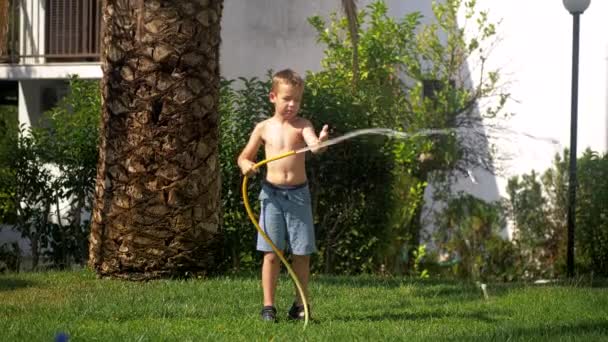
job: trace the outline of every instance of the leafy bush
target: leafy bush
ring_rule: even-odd
[[[557,276],[565,274],[567,235],[567,203],[568,175],[568,150],[562,156],[556,155],[553,167],[545,171],[540,179],[535,172],[510,179],[508,185],[509,203],[509,211],[515,225],[515,240],[522,254],[522,268],[528,276]],[[576,267],[579,272],[592,272],[602,275],[608,275],[608,198],[608,156],[599,154],[588,149],[577,161],[577,171],[578,177],[576,211],[575,252]]]
[[[222,228],[225,243],[224,252],[225,256],[223,268],[231,268],[235,270],[257,268],[260,258],[260,254],[255,252],[255,241],[256,233],[244,209],[241,194],[242,176],[236,162],[239,154],[246,144],[256,123],[262,120],[272,113],[271,103],[267,100],[270,87],[270,77],[263,81],[257,78],[249,79],[241,78],[237,80],[223,80],[221,85],[220,104],[220,160],[222,184]],[[255,178],[249,185],[250,202],[255,213],[259,211],[259,204],[256,197],[260,190],[260,183]]]
[[[508,280],[514,279],[518,276],[517,261],[518,256],[512,243],[506,240],[500,235],[505,225],[503,210],[499,203],[488,203],[469,194],[462,194],[449,200],[446,209],[436,218],[437,227],[434,240],[440,252],[450,257],[454,261],[452,270],[455,275],[465,278],[485,280],[491,279]]]
[[[509,198],[508,207],[515,226],[513,240],[517,245],[522,257],[521,261],[523,270],[527,277],[553,277],[556,273],[556,261],[559,257],[559,247],[564,241],[556,228],[555,224],[561,221],[552,219],[549,210],[550,204],[543,192],[541,181],[533,170],[530,174],[512,178],[508,181],[507,192]]]
[[[49,243],[50,250],[47,256],[56,264],[66,266],[72,261],[81,264],[86,261],[88,254],[89,214],[92,210],[92,203],[98,156],[99,127],[101,108],[98,82],[83,80],[73,77],[70,81],[69,93],[56,106],[44,115],[45,125],[33,130],[39,145],[44,146],[42,159],[47,163],[52,164],[56,169],[54,183],[55,195],[58,200],[68,202],[63,208],[69,208],[67,215],[59,215],[59,209],[57,205],[55,225],[51,227]]]
[[[575,243],[576,253],[583,270],[587,269],[604,276],[608,276],[608,154],[602,155],[587,149],[577,162],[578,181],[577,194]]]
[[[6,271],[15,272],[19,272],[22,257],[20,248],[17,242],[10,243],[4,243],[0,245],[0,274]]]
[[[309,158],[309,172],[320,253],[315,265],[317,269],[325,272],[354,273],[373,270],[376,256],[384,238],[387,234],[391,203],[392,169],[394,164],[392,156],[386,146],[386,138],[368,137],[349,141],[331,147],[322,155]],[[332,135],[337,136],[361,128],[367,128],[371,116],[366,109],[364,98],[358,96],[359,103],[351,97],[351,91],[348,82],[338,86],[338,78],[332,76],[331,71],[309,74],[302,113],[318,126],[328,124],[332,129]]]
[[[36,128],[12,127],[4,137],[5,141],[0,149],[0,194],[3,221],[13,224],[23,237],[30,240],[33,260],[33,268],[37,267],[41,257],[55,267],[67,267],[71,262],[84,263],[88,252],[88,220],[83,220],[83,213],[90,210],[96,169],[99,114],[100,110],[100,100],[97,82],[80,80],[73,77],[70,81],[70,92],[57,106],[43,116],[44,124]],[[65,206],[61,203],[66,201],[70,209],[66,223],[64,212]]]
[[[13,223],[15,219],[15,204],[12,200],[15,192],[15,185],[13,173],[9,166],[6,156],[10,150],[15,148],[14,144],[18,129],[17,106],[0,106],[0,220],[5,223]]]
[[[480,36],[470,45],[456,25],[455,15],[461,1],[449,1],[446,5],[436,4],[432,7],[439,23],[421,26],[421,13],[413,12],[396,21],[388,15],[388,8],[383,1],[375,1],[358,14],[360,26],[358,51],[360,71],[358,80],[353,78],[352,61],[352,46],[347,22],[334,14],[326,21],[319,16],[308,19],[317,32],[317,39],[325,48],[321,72],[307,72],[302,114],[318,127],[329,123],[333,137],[362,128],[383,127],[413,133],[421,129],[452,127],[457,124],[456,116],[463,116],[459,122],[465,122],[476,103],[483,98],[496,95],[497,73],[484,74],[476,88],[470,88],[461,74],[465,58],[477,52],[482,54],[482,41],[494,35],[494,27],[483,13],[478,22]],[[381,268],[391,271],[411,270],[412,253],[418,250],[419,214],[428,173],[434,169],[454,167],[463,155],[456,150],[456,136],[450,135],[440,139],[421,136],[397,143],[382,137],[364,137],[333,146],[324,155],[309,157],[308,168],[320,252],[313,265],[315,272],[352,273],[375,271]],[[238,253],[242,248],[254,244],[241,234],[247,227],[238,222],[247,221],[237,199],[240,181],[234,160],[239,149],[243,147],[254,122],[261,115],[273,113],[261,84],[255,84],[255,90],[245,82],[246,93],[223,90],[222,108],[234,114],[223,112],[222,147],[228,149],[238,146],[236,150],[222,151],[225,190],[224,197],[224,227],[232,242],[238,241],[239,246],[230,247],[233,267],[239,264],[236,260],[253,258]],[[474,5],[466,3],[467,19],[475,18]],[[488,110],[488,116],[496,115],[504,101]],[[436,84],[431,96],[425,88],[429,79]],[[421,156],[427,153],[431,162],[421,166]],[[470,160],[487,160],[475,153]],[[444,34],[449,38],[446,46],[441,45]],[[236,107],[228,102],[240,102]]]
[[[53,205],[57,202],[54,193],[55,187],[51,171],[45,166],[41,156],[45,153],[40,149],[44,148],[29,131],[21,127],[17,134],[11,134],[8,143],[9,148],[1,150],[0,160],[5,167],[8,174],[8,180],[12,191],[6,197],[12,208],[13,222],[15,228],[22,236],[30,241],[33,261],[33,268],[37,268],[41,249],[47,245],[50,226],[49,219]]]
[[[385,226],[387,215],[383,208],[388,206],[387,190],[380,185],[390,184],[390,154],[383,153],[383,140],[372,140],[346,143],[333,147],[320,156],[307,156],[309,179],[312,192],[318,243],[320,257],[315,259],[313,267],[316,271],[339,272],[346,273],[372,270],[372,260],[377,252],[377,241]],[[260,257],[255,250],[255,232],[244,210],[241,197],[241,187],[242,177],[236,163],[238,155],[246,143],[256,123],[272,115],[274,109],[268,99],[270,87],[270,76],[266,80],[252,79],[242,79],[223,82],[220,102],[221,122],[221,140],[220,159],[222,170],[223,231],[225,240],[226,268],[257,268]],[[347,101],[337,104],[344,93],[334,97],[328,92],[315,92],[322,86],[312,77],[307,79],[303,108],[303,115],[313,121],[317,126],[327,123],[333,128],[333,134],[343,133],[355,127],[361,127],[360,118],[351,114],[352,105]],[[255,212],[259,211],[257,196],[259,189],[258,179],[254,178],[249,187],[250,201]],[[259,160],[263,159],[261,150]]]

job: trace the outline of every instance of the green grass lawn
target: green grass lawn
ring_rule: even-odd
[[[479,289],[472,283],[402,278],[314,276],[311,285],[313,322],[303,331],[301,323],[293,323],[284,319],[293,298],[293,285],[287,276],[281,277],[277,297],[281,321],[277,324],[260,322],[261,290],[257,277],[236,276],[194,280],[164,280],[141,283],[115,280],[99,280],[90,271],[0,274],[0,341],[51,341],[58,332],[66,332],[72,341],[215,341],[219,340],[256,341],[327,341],[484,340],[582,340],[608,340],[608,292],[604,284],[577,283],[545,285],[519,284],[488,284],[489,300],[484,299]]]

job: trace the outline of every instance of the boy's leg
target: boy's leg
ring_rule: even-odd
[[[279,250],[284,250],[286,243],[285,237],[286,235],[285,225],[286,225],[281,208],[276,198],[274,191],[267,186],[263,185],[259,198],[261,202],[261,211],[259,224],[262,229],[274,243]],[[257,242],[257,250],[264,252],[262,271],[262,276],[263,300],[264,306],[274,306],[275,294],[278,277],[280,269],[280,260],[271,247],[262,236],[258,233]]]
[[[288,237],[292,253],[292,267],[302,286],[303,291],[308,301],[308,287],[310,267],[310,255],[317,251],[315,240],[314,228],[309,187],[306,186],[301,188],[293,190],[289,192],[289,200],[286,206],[286,218]],[[297,307],[302,305],[302,301],[296,287],[296,297],[294,303]]]
[[[310,255],[292,255],[292,266],[293,270],[301,284],[304,293],[308,300],[308,285],[310,269],[309,267],[310,261]],[[296,286],[296,296],[295,303],[299,306],[303,304],[298,290]]]
[[[262,270],[262,280],[263,294],[264,298],[263,300],[264,306],[274,306],[275,294],[280,267],[280,259],[275,253],[271,252],[266,252],[264,255]]]

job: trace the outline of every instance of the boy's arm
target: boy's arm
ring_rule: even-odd
[[[322,142],[327,140],[329,136],[329,130],[328,125],[324,125],[318,137],[317,136],[311,123],[307,121],[305,126],[302,131],[302,135],[305,142],[307,146],[312,147],[311,150],[312,153],[320,153],[324,152],[326,148],[315,148],[312,146],[315,146]]]
[[[263,127],[262,123],[257,124],[252,133],[247,144],[239,156],[237,160],[238,165],[241,170],[242,174],[249,176],[254,173],[258,173],[258,170],[254,168],[256,155],[263,141],[262,138],[262,133]]]

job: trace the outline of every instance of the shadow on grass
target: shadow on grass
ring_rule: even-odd
[[[525,288],[608,288],[608,279],[604,278],[587,279],[583,278],[576,278],[574,279],[559,279],[550,281],[546,283],[521,282],[507,283],[489,283],[487,286],[490,297],[499,297],[504,296],[515,290],[519,290]]]
[[[587,276],[581,276],[570,279],[559,279],[548,283],[546,286],[561,286],[565,287],[586,288],[608,288],[608,278],[599,277]]]
[[[413,280],[408,278],[396,277],[380,277],[369,275],[346,276],[320,275],[313,277],[312,281],[328,286],[366,288],[394,288],[406,285],[421,284],[425,284],[446,283],[444,282],[438,282],[433,280],[423,281]]]
[[[423,280],[401,277],[380,277],[364,275],[362,276],[336,276],[323,275],[314,277],[312,281],[313,282],[332,287],[361,288],[383,288],[388,289],[406,286],[412,286],[417,296],[435,298],[440,297],[444,297],[464,299],[478,299],[482,294],[479,284],[472,281],[452,279],[427,279]],[[520,290],[524,288],[549,287],[592,288],[608,288],[608,278],[598,278],[590,279],[581,277],[573,279],[561,279],[553,280],[547,283],[540,284],[536,284],[532,282],[518,282],[502,283],[491,282],[487,283],[487,287],[490,297],[501,297],[506,295],[515,290]]]
[[[384,322],[389,321],[394,322],[421,321],[443,319],[460,319],[470,321],[481,322],[491,324],[497,324],[501,322],[502,318],[511,314],[508,310],[497,308],[490,308],[486,307],[480,310],[460,310],[457,312],[438,307],[434,308],[430,307],[424,311],[410,310],[405,309],[396,305],[395,307],[377,307],[370,311],[361,312],[356,310],[349,315],[338,315],[331,318],[331,320],[347,322],[359,321],[374,322]]]
[[[586,336],[592,340],[607,340],[608,336],[608,321],[602,322],[583,322],[571,324],[556,324],[548,326],[522,327],[498,327],[495,331],[485,334],[473,334],[461,337],[464,340],[510,340],[514,339],[533,340],[560,340],[564,339],[573,340],[583,340],[585,335],[596,335],[594,336]]]
[[[422,313],[400,312],[389,312],[374,314],[367,314],[348,316],[338,316],[333,318],[331,320],[348,322],[357,321],[380,322],[391,321],[395,322],[410,321],[417,321],[432,320],[446,318],[453,318],[471,320],[487,323],[496,323],[501,320],[497,318],[500,313],[498,313],[475,311],[467,313],[456,313],[443,310],[436,310]]]
[[[31,281],[26,281],[26,280],[10,278],[0,277],[0,291],[10,291],[23,288],[30,287],[35,285],[35,283]]]
[[[428,279],[424,280],[404,278],[383,278],[368,276],[357,276],[353,277],[345,276],[321,276],[311,281],[322,286],[342,288],[363,288],[394,289],[404,287],[410,287],[413,295],[425,298],[448,298],[451,300],[477,300],[483,297],[480,287],[474,283],[470,282],[453,280],[440,280]]]

